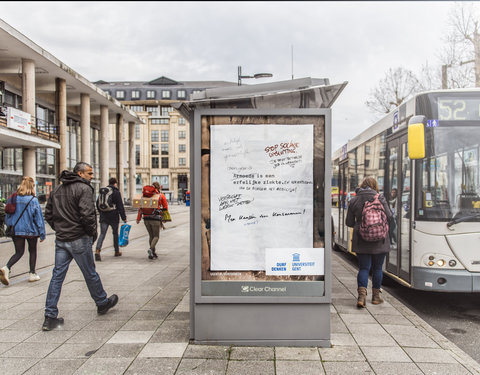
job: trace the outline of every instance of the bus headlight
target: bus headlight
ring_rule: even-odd
[[[446,262],[444,261],[446,260],[440,259],[437,261],[437,265],[440,267],[441,267],[445,266]]]
[[[456,261],[452,259],[452,260],[449,261],[449,266],[451,267],[455,267],[457,263]]]

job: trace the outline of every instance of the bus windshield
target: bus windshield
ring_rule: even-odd
[[[480,221],[480,164],[479,160],[480,126],[456,126],[452,127],[439,127],[431,129],[427,132],[427,157],[416,162],[416,220],[429,220],[448,221],[454,219],[465,218],[461,221]]]

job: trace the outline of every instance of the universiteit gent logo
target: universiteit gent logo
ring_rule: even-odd
[[[292,261],[295,262],[299,262],[300,260],[300,254],[298,253],[293,253],[292,256],[293,257]]]

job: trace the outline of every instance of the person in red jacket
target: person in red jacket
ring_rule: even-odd
[[[158,257],[156,253],[156,245],[159,239],[161,226],[162,226],[162,210],[168,210],[168,204],[165,195],[161,193],[161,187],[157,181],[152,184],[155,188],[157,194],[159,194],[158,204],[158,208],[139,208],[136,222],[139,223],[143,216],[144,223],[149,235],[149,240],[148,259],[157,259]]]

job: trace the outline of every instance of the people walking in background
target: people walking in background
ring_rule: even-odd
[[[377,209],[381,211],[382,209],[385,216],[385,221],[391,220],[392,214],[383,195],[379,193],[378,182],[372,177],[366,177],[361,184],[357,194],[350,202],[347,210],[346,225],[353,228],[352,249],[357,255],[359,267],[357,278],[358,294],[357,307],[366,307],[366,300],[369,272],[372,267],[372,304],[379,304],[384,302],[380,295],[383,276],[382,266],[386,255],[390,250],[390,242],[388,232],[388,227],[382,233],[383,239],[376,241],[369,241],[362,238],[360,229],[364,212],[364,207],[367,201],[375,204],[377,197],[379,206]],[[382,212],[376,212],[381,217],[383,217]],[[389,225],[385,222],[384,225]]]
[[[101,256],[100,254],[102,246],[104,240],[109,226],[111,226],[112,230],[114,247],[114,256],[121,256],[122,254],[119,249],[119,215],[123,222],[127,222],[123,201],[120,192],[117,187],[117,179],[113,177],[109,179],[109,185],[105,188],[100,189],[100,194],[96,201],[97,208],[100,214],[100,224],[101,232],[96,244],[95,259],[97,261],[101,261]]]
[[[22,181],[16,192],[16,204],[14,213],[7,213],[5,217],[5,222],[7,226],[14,226],[14,235],[12,238],[14,245],[15,253],[9,260],[5,266],[0,269],[0,281],[5,285],[9,285],[9,280],[11,269],[22,257],[25,251],[25,242],[28,242],[29,260],[29,281],[34,282],[41,279],[36,272],[37,249],[38,237],[42,243],[46,237],[46,233],[44,220],[41,208],[37,198],[35,196],[35,181],[30,177],[25,176]]]
[[[66,170],[62,171],[60,178],[61,184],[51,193],[47,202],[45,214],[46,219],[56,234],[55,249],[55,264],[47,293],[45,309],[45,320],[42,327],[43,331],[49,331],[63,324],[63,318],[58,318],[58,310],[57,306],[63,283],[70,263],[74,258],[83,275],[92,299],[96,302],[98,314],[104,314],[118,303],[118,297],[114,294],[108,298],[101,281],[100,277],[96,271],[93,257],[92,246],[97,237],[97,222],[94,195],[94,190],[90,183],[94,176],[92,166],[84,162],[80,162],[75,165],[73,172]]]
[[[149,235],[149,249],[147,250],[149,259],[157,259],[158,257],[156,253],[156,247],[160,234],[160,230],[162,226],[162,209],[168,210],[168,204],[165,195],[161,192],[161,188],[158,182],[154,182],[152,185],[148,185],[143,188],[143,197],[150,198],[154,195],[158,194],[158,207],[154,208],[140,208],[137,216],[136,223],[139,223],[143,216],[144,223]]]

